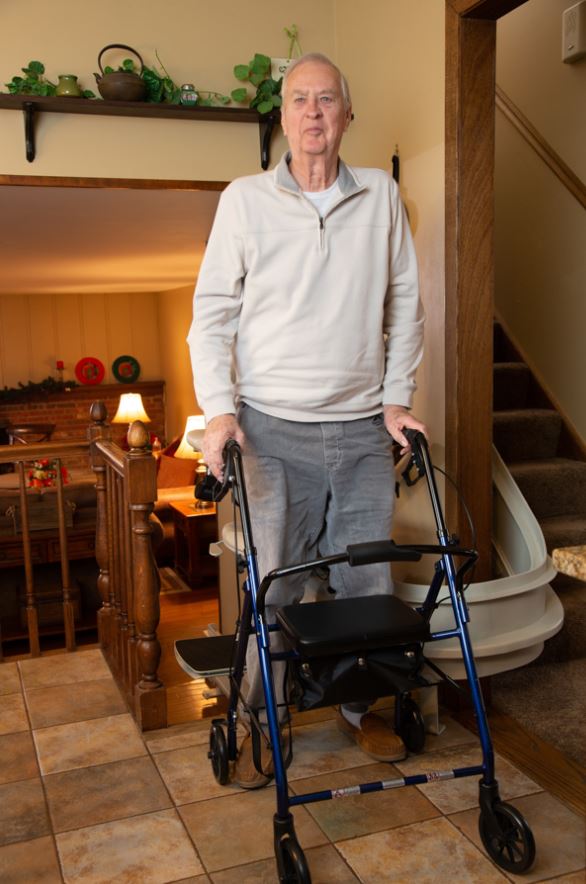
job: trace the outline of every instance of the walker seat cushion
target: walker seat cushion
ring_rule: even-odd
[[[356,598],[289,605],[278,609],[275,616],[287,643],[303,658],[310,658],[339,655],[356,651],[381,648],[417,642],[424,642],[429,639],[429,626],[422,616],[395,596],[389,595],[372,595]]]

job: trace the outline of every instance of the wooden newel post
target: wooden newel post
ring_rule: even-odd
[[[129,612],[136,625],[136,650],[139,672],[139,681],[135,688],[135,712],[138,723],[145,730],[166,726],[166,695],[164,687],[158,678],[158,668],[161,652],[157,631],[160,615],[159,600],[160,580],[152,548],[152,529],[149,518],[153,510],[157,494],[156,481],[156,464],[148,447],[149,435],[142,421],[133,421],[128,433],[130,451],[126,459],[128,498],[128,504],[131,515],[132,591],[129,600]]]
[[[106,424],[107,416],[107,411],[103,402],[97,401],[91,405],[90,414],[92,422],[88,429],[88,436],[90,444],[90,452],[91,466],[96,476],[97,509],[96,530],[96,558],[99,569],[97,584],[102,604],[97,616],[98,622],[98,630],[101,647],[107,652],[112,642],[111,621],[113,611],[110,601],[110,571],[108,545],[108,531],[106,481],[106,468],[104,460],[95,443],[99,440],[110,440],[110,427]]]

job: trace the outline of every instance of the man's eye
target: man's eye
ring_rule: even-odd
[[[299,104],[303,103],[304,99],[304,97],[302,96],[297,96],[294,100],[295,103]]]
[[[333,98],[330,96],[322,96],[321,101],[326,104],[332,104],[333,102]]]

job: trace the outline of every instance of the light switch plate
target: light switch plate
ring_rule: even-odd
[[[563,12],[562,23],[562,61],[566,63],[573,63],[586,56],[586,0],[582,0],[567,9]]]

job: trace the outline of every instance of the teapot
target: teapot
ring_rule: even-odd
[[[146,100],[147,86],[142,77],[144,66],[143,60],[137,51],[124,44],[109,44],[100,51],[98,58],[98,64],[101,74],[94,73],[98,89],[102,97],[106,100],[141,101]],[[115,48],[127,50],[136,56],[140,63],[140,73],[130,71],[116,71],[108,73],[104,73],[101,62],[102,57],[105,52]]]

